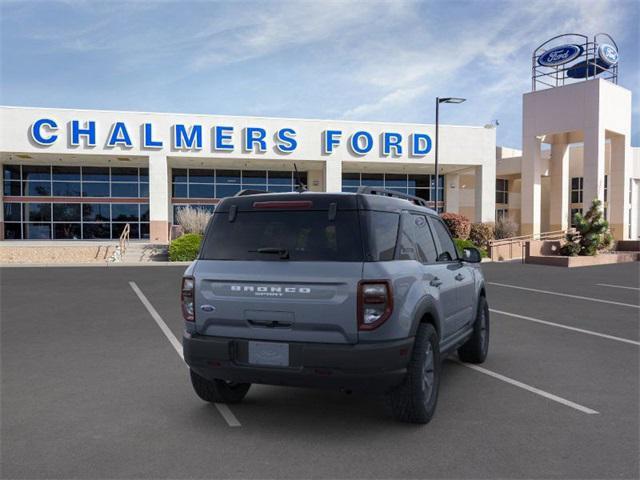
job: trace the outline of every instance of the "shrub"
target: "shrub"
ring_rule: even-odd
[[[479,250],[482,257],[487,257],[488,255],[487,251],[483,248],[475,244],[470,240],[465,240],[458,238],[454,238],[454,242],[460,256],[462,257],[464,247],[465,248],[476,248]]]
[[[609,225],[603,215],[600,200],[594,199],[591,206],[586,214],[576,213],[574,216],[574,220],[576,232],[569,232],[566,236],[566,242],[560,250],[561,255],[573,256],[577,255],[586,256],[593,256],[598,254],[598,252],[609,248],[612,244],[613,238],[609,231]]]
[[[441,217],[449,229],[450,232],[453,237],[465,240],[468,240],[471,227],[470,222],[468,218],[462,215],[454,213],[446,212],[442,214],[441,213]]]
[[[495,239],[504,239],[513,237],[517,235],[518,229],[518,225],[512,220],[507,217],[504,217],[497,220],[494,227],[494,233]]]
[[[495,225],[493,222],[486,222],[484,223],[472,223],[470,230],[469,239],[475,244],[483,248],[487,248],[489,246],[489,242],[494,239],[494,235]]]
[[[176,216],[177,222],[182,228],[184,233],[190,233],[202,235],[204,232],[212,214],[202,208],[196,208],[189,206],[178,210]]]
[[[193,261],[197,257],[200,247],[202,239],[202,235],[190,233],[192,234],[186,234],[172,241],[169,248],[169,261]]]

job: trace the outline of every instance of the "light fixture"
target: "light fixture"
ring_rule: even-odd
[[[446,97],[444,98],[438,98],[438,103],[446,103],[459,104],[465,102],[466,100],[465,98],[455,97]]]

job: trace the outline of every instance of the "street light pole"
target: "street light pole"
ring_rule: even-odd
[[[436,96],[436,102],[435,125],[435,207],[435,211],[438,212],[439,191],[438,186],[438,175],[439,167],[438,158],[439,136],[439,112],[440,98]]]
[[[446,97],[444,98],[436,97],[435,129],[435,146],[434,150],[435,156],[435,208],[436,212],[438,211],[439,191],[439,174],[438,176],[439,168],[438,150],[439,146],[439,107],[440,103],[452,103],[456,104],[463,103],[467,99],[456,97]]]

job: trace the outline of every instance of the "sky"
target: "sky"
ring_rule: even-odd
[[[419,123],[434,123],[436,95],[468,98],[466,103],[441,107],[441,122],[450,124],[483,125],[498,120],[497,145],[521,147],[522,94],[531,90],[531,54],[538,45],[557,34],[573,32],[589,35],[604,31],[612,35],[620,47],[619,82],[634,93],[632,145],[640,146],[640,0],[591,0],[353,1],[144,1],[74,0],[56,1],[0,0],[0,104],[4,105],[371,121]]]

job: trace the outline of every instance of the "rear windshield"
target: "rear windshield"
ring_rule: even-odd
[[[273,261],[363,261],[363,252],[358,213],[354,211],[338,211],[334,220],[329,220],[328,211],[239,211],[233,221],[229,221],[229,214],[225,212],[215,213],[202,247],[200,258],[204,260],[250,260]]]

